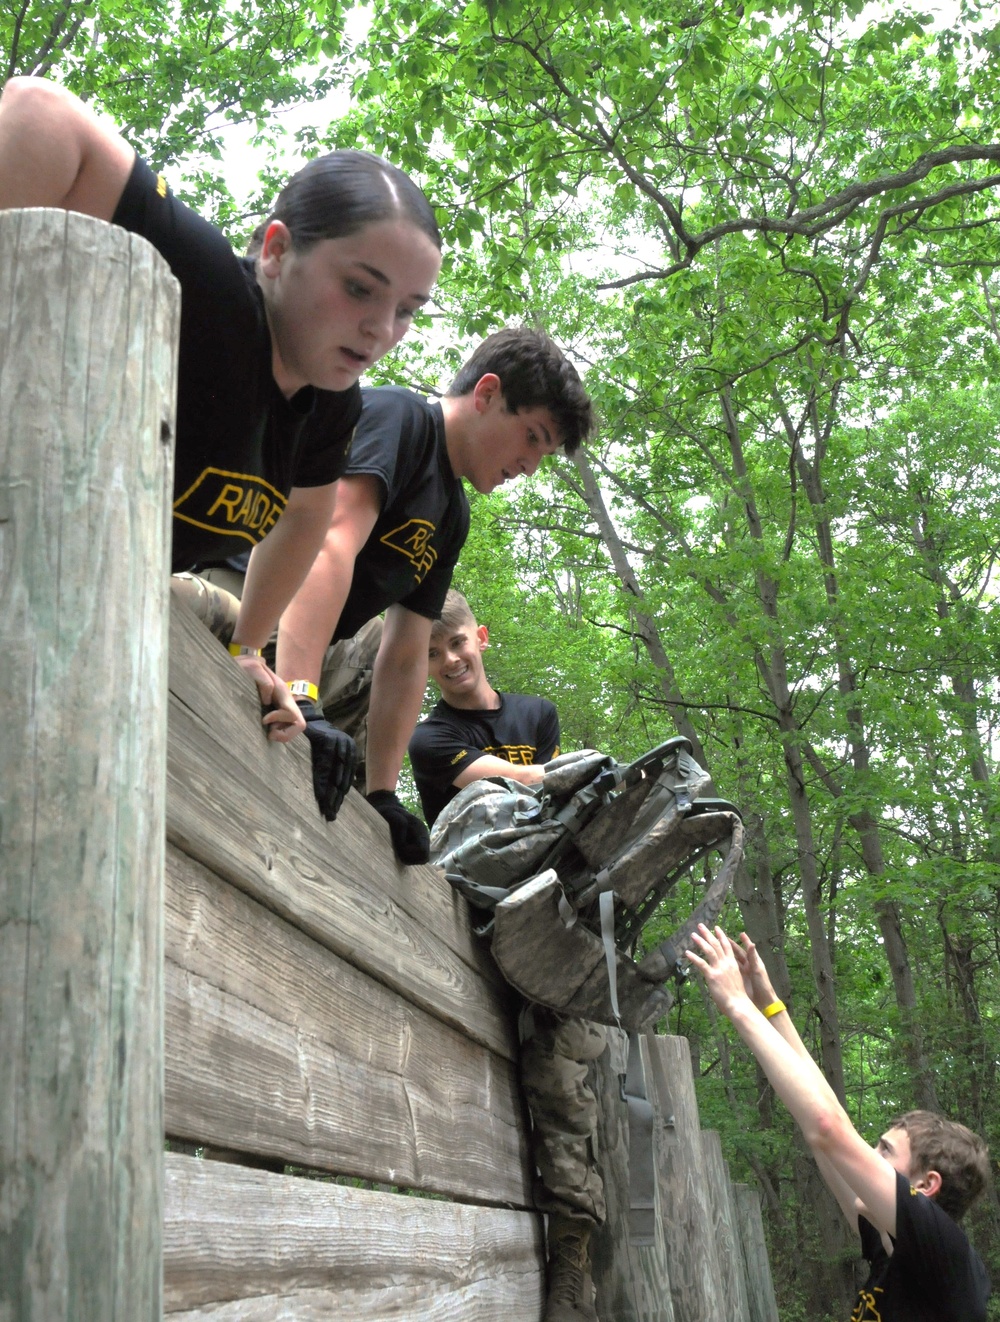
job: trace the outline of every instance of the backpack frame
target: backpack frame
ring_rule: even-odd
[[[493,956],[508,981],[527,998],[563,1013],[638,1031],[666,1013],[674,999],[665,982],[687,976],[683,954],[698,923],[715,923],[743,853],[743,827],[737,808],[716,796],[710,775],[694,760],[690,741],[677,735],[624,767],[594,750],[565,754],[548,764],[542,784],[534,788],[500,776],[474,781],[460,791],[437,818],[431,836],[432,860],[444,868],[448,881],[480,912],[476,932],[490,937]],[[643,926],[678,879],[715,850],[723,856],[721,867],[707,876],[704,896],[691,916],[637,963],[632,954]]]

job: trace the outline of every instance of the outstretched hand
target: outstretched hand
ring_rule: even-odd
[[[745,990],[748,996],[760,1010],[773,1003],[777,998],[766,969],[754,943],[749,938],[744,931],[740,936],[740,946],[730,940],[734,956],[740,969]]]
[[[690,949],[685,952],[685,957],[704,977],[708,992],[719,1010],[728,1017],[739,1003],[752,998],[748,992],[741,961],[745,967],[748,963],[747,953],[729,939],[721,927],[715,927],[714,932],[702,923],[692,935],[692,942],[698,946],[698,952]]]

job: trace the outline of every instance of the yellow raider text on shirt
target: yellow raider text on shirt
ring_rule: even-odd
[[[286,497],[273,486],[258,476],[230,472],[207,466],[190,487],[174,502],[173,516],[205,530],[239,538],[253,545],[261,541],[283,512],[287,502]]]

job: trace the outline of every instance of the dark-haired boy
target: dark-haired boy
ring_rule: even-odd
[[[587,1081],[588,1064],[603,1054],[607,1038],[601,1025],[559,1014],[542,1006],[525,1004],[521,1017],[521,1083],[532,1117],[532,1152],[539,1175],[535,1188],[535,1205],[547,1215],[548,1286],[544,1322],[595,1322],[589,1248],[591,1232],[606,1219],[603,1183],[597,1161],[598,1103]],[[452,588],[430,633],[429,672],[442,696],[428,717],[416,727],[409,744],[410,759],[425,816],[430,825],[460,789],[478,779],[499,775],[529,785],[542,781],[545,763],[559,754],[559,722],[555,706],[546,698],[497,692],[486,677],[482,658],[488,644],[488,629],[476,621],[466,598]]]
[[[717,1008],[730,1019],[799,1126],[823,1176],[856,1233],[872,1270],[852,1315],[852,1322],[985,1322],[990,1285],[986,1269],[957,1223],[989,1183],[989,1160],[985,1142],[967,1128],[929,1111],[913,1111],[894,1121],[873,1149],[858,1135],[833,1090],[805,1048],[782,1002],[777,998],[758,953],[744,933],[739,947],[721,931],[702,926],[686,958],[701,972]]]
[[[591,429],[592,408],[575,369],[548,336],[528,328],[512,328],[489,336],[470,357],[440,401],[431,401],[406,389],[386,387],[363,390],[363,407],[324,546],[279,625],[275,669],[293,688],[307,721],[317,794],[324,815],[333,818],[350,782],[354,753],[353,741],[335,725],[337,694],[326,680],[342,667],[332,647],[349,639],[384,610],[385,622],[372,671],[366,754],[367,798],[388,822],[396,854],[406,863],[427,860],[427,828],[396,799],[395,790],[407,744],[418,718],[428,675],[428,643],[468,531],[469,510],[461,479],[484,493],[517,476],[534,474],[542,458],[560,449],[571,454]]]

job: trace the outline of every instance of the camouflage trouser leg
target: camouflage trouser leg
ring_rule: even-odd
[[[587,1064],[601,1056],[607,1046],[604,1026],[580,1019],[566,1018],[542,1006],[528,1005],[522,1015],[521,1080],[533,1123],[532,1152],[540,1178],[535,1187],[535,1202],[539,1210],[602,1224],[606,1215],[603,1185],[597,1164],[597,1100],[586,1081]]]
[[[364,793],[368,716],[374,663],[381,641],[384,620],[376,616],[351,638],[342,640],[329,647],[324,658],[319,688],[319,697],[326,719],[354,739],[358,757],[354,780],[357,787]]]
[[[373,665],[381,640],[383,620],[378,616],[370,621],[353,637],[333,644],[326,650],[319,687],[319,698],[326,720],[354,738],[358,756],[354,779],[356,785],[364,791],[367,725]],[[188,604],[215,635],[226,645],[230,642],[238,614],[244,579],[242,574],[225,568],[205,570],[200,574],[184,573],[173,575],[170,590]],[[273,666],[275,639],[273,635],[265,650],[265,659]]]
[[[201,575],[186,572],[172,575],[170,584],[172,594],[185,602],[225,646],[229,644],[237,620],[244,576],[235,571],[221,569],[204,571]]]

